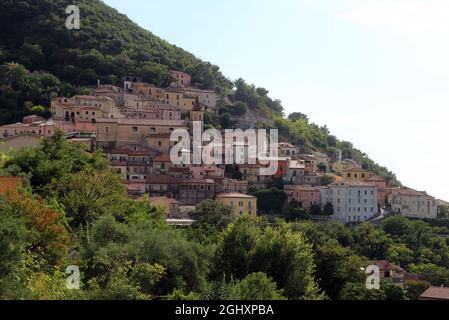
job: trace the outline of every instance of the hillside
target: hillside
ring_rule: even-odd
[[[159,85],[167,84],[169,80],[168,69],[181,70],[192,74],[195,83],[201,83],[204,88],[218,89],[231,86],[231,82],[222,75],[218,67],[200,60],[182,49],[172,45],[143,29],[115,10],[97,0],[82,0],[76,1],[82,13],[82,27],[77,32],[65,29],[66,14],[64,9],[74,2],[61,0],[18,1],[10,0],[1,0],[0,27],[2,31],[1,43],[2,51],[1,58],[4,62],[13,60],[22,64],[30,70],[48,70],[63,81],[78,85],[87,85],[96,83],[97,79],[118,84],[122,75],[137,74],[142,75],[144,80]]]
[[[65,28],[66,13],[64,9],[74,1],[56,0],[36,0],[30,1],[0,0],[0,31],[0,64],[14,61],[25,67],[5,68],[0,69],[0,125],[21,120],[23,116],[32,113],[46,114],[51,98],[57,95],[71,95],[84,91],[79,86],[94,85],[99,80],[103,83],[120,84],[121,77],[125,75],[141,75],[144,81],[160,86],[166,86],[170,81],[168,71],[172,69],[186,72],[192,75],[194,83],[203,88],[215,90],[232,105],[222,104],[222,115],[218,121],[212,121],[212,125],[220,125],[230,124],[228,114],[239,117],[249,109],[263,117],[268,116],[281,132],[281,136],[303,147],[308,151],[317,150],[333,156],[337,150],[341,150],[344,158],[354,159],[366,169],[372,170],[393,182],[397,182],[396,176],[385,168],[378,165],[362,152],[354,148],[351,143],[342,141],[331,135],[326,126],[319,126],[309,122],[308,117],[300,113],[293,114],[288,120],[284,118],[281,101],[270,98],[268,90],[247,84],[242,78],[234,82],[224,76],[220,71],[219,67],[199,59],[190,53],[163,40],[137,25],[125,16],[98,0],[76,0],[82,14],[82,25],[80,30],[72,31]]]

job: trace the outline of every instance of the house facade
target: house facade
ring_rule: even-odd
[[[242,215],[246,214],[256,216],[257,214],[257,198],[252,196],[247,195],[238,193],[224,193],[217,195],[216,200],[220,203],[231,207],[236,215]]]
[[[362,222],[370,219],[378,213],[377,190],[376,185],[365,183],[357,183],[342,182],[331,184],[325,187],[320,187],[321,197],[321,206],[323,207],[328,204],[332,205],[334,213],[334,219],[342,222],[343,223],[353,223]]]
[[[400,214],[405,217],[411,218],[428,219],[437,219],[438,213],[438,204],[437,200],[433,197],[424,192],[420,192],[409,188],[399,188],[391,191],[388,201],[391,205],[391,208],[393,212]]]
[[[346,182],[352,183],[353,182],[364,182],[367,180],[371,179],[374,175],[373,173],[364,169],[356,167],[353,167],[345,169],[342,172],[343,181]]]
[[[299,186],[291,185],[285,185],[284,190],[288,197],[288,202],[296,201],[302,209],[303,208],[306,212],[310,212],[313,207],[316,206],[321,207],[321,194],[320,189],[316,188],[306,185]]]

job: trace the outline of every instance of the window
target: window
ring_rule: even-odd
[[[138,131],[138,127],[132,127],[132,131],[131,129],[132,133],[137,133]]]

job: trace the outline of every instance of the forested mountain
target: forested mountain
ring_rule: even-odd
[[[98,0],[79,0],[75,3],[80,7],[82,24],[80,30],[68,30],[65,26],[67,15],[64,9],[75,2],[64,0],[0,0],[0,64],[14,61],[23,66],[5,67],[0,70],[0,125],[18,121],[25,115],[32,113],[45,113],[53,96],[60,95],[71,95],[83,92],[82,86],[96,84],[99,79],[102,83],[119,84],[123,75],[135,75],[142,76],[144,81],[160,86],[165,86],[170,82],[169,69],[187,72],[192,75],[194,83],[205,89],[213,89],[223,96],[229,97],[231,106],[221,102],[223,108],[222,117],[215,124],[230,125],[229,114],[237,115],[248,108],[261,112],[271,118],[274,125],[280,129],[281,136],[301,146],[307,151],[321,151],[333,156],[341,149],[344,158],[350,158],[360,163],[363,167],[383,176],[389,181],[397,182],[396,176],[384,167],[378,165],[349,142],[340,141],[330,133],[327,127],[310,123],[306,115],[296,113],[285,119],[281,101],[270,98],[268,90],[248,84],[242,79],[232,81],[224,76],[216,65],[200,60],[192,54],[163,40],[137,25],[125,16]]]
[[[2,33],[0,45],[2,49],[0,56],[3,62],[13,60],[22,64],[31,71],[44,70],[51,72],[61,80],[76,85],[94,85],[98,79],[106,82],[119,84],[121,75],[141,75],[145,81],[158,85],[168,84],[169,79],[168,70],[170,69],[188,72],[192,75],[194,83],[201,83],[205,89],[220,89],[233,85],[222,74],[217,66],[204,62],[182,49],[170,44],[138,26],[125,16],[98,0],[80,0],[76,1],[56,0],[39,0],[35,1],[1,0],[0,29]],[[83,18],[80,30],[68,30],[65,26],[67,15],[65,11],[67,6],[75,3],[79,7]]]
[[[388,217],[379,227],[367,222],[350,229],[339,223],[316,223],[304,220],[304,210],[295,207],[278,208],[283,219],[271,221],[258,217],[236,217],[230,207],[208,200],[198,205],[190,215],[195,222],[190,229],[172,228],[166,224],[164,213],[145,197],[136,201],[129,198],[119,176],[112,172],[106,159],[100,152],[86,153],[82,144],[70,143],[60,132],[42,140],[39,147],[0,155],[0,176],[23,178],[17,191],[0,195],[0,299],[144,299],[267,300],[274,299],[389,300],[416,299],[430,286],[449,286],[449,221],[411,221],[399,216]],[[248,84],[242,78],[232,82],[221,73],[218,67],[203,61],[144,30],[119,13],[97,0],[64,1],[60,0],[0,0],[0,124],[21,120],[22,115],[34,113],[45,114],[52,96],[83,93],[83,86],[96,84],[98,78],[104,83],[119,84],[121,76],[129,74],[142,75],[145,81],[164,87],[169,82],[168,69],[174,69],[192,73],[194,82],[228,96],[229,104],[223,103],[222,115],[230,114],[237,117],[249,108],[270,118],[283,137],[307,150],[318,150],[332,155],[340,149],[344,157],[353,159],[394,182],[394,174],[376,164],[349,142],[338,140],[327,128],[310,122],[306,115],[297,112],[285,117],[280,101],[269,98],[267,90]],[[363,271],[373,260],[389,260],[421,278],[405,282],[406,292],[386,279],[380,290],[368,290],[365,285],[366,275]],[[82,10],[82,28],[78,32],[65,29],[66,6],[75,2]],[[81,272],[80,291],[66,288],[66,266],[78,265]]]

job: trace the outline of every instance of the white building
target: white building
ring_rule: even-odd
[[[323,208],[328,204],[332,204],[334,213],[334,219],[343,222],[341,223],[362,222],[368,220],[378,213],[377,188],[375,185],[366,183],[347,183],[339,182],[331,184],[326,187],[320,188],[321,198],[321,204]]]
[[[282,142],[278,143],[278,150],[279,156],[286,157],[290,157],[295,158],[299,156],[300,152],[300,148],[296,146],[286,142]]]
[[[284,175],[284,181],[289,184],[292,185],[299,185],[303,183],[305,172],[305,166],[304,161],[300,160],[290,160],[288,169]]]
[[[434,198],[426,193],[407,188],[398,188],[400,189],[393,190],[389,196],[388,201],[391,205],[393,212],[399,213],[405,217],[411,218],[428,219],[436,219],[438,212],[438,201]]]

